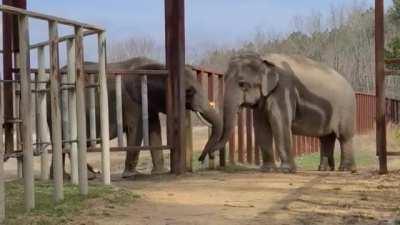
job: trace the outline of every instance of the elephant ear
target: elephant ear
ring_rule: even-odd
[[[261,84],[261,91],[263,96],[267,96],[271,93],[270,92],[274,90],[278,84],[279,80],[279,76],[277,72],[277,69],[275,64],[267,60],[263,60],[263,61],[267,67],[265,74],[263,74]]]

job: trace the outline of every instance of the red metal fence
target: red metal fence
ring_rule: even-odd
[[[252,109],[241,109],[238,115],[236,130],[230,139],[228,146],[228,160],[231,165],[237,162],[242,163],[254,164],[259,165],[261,161],[260,152],[260,148],[255,146],[254,133],[252,121]],[[356,110],[356,130],[357,134],[364,134],[371,131],[375,128],[375,116],[376,112],[375,108],[376,98],[373,94],[360,93],[356,93],[356,101],[357,105]],[[219,73],[207,71],[199,68],[193,67],[198,79],[209,94],[209,101],[215,103],[217,108],[220,108],[223,97],[223,75]],[[296,156],[318,152],[320,148],[319,139],[314,137],[299,136],[295,135],[293,138],[293,151]],[[400,122],[400,101],[393,99],[387,99],[386,106],[387,122],[398,123]],[[221,161],[225,161],[224,155],[220,155]],[[204,78],[208,79],[208,83],[203,81]],[[218,86],[213,85],[218,81]],[[217,98],[214,93],[219,93]]]

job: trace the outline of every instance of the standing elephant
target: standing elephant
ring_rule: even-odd
[[[286,172],[296,172],[296,167],[293,154],[291,150],[293,145],[292,140],[292,134],[320,137],[321,146],[321,156],[319,170],[335,170],[334,153],[334,147],[336,139],[340,141],[341,151],[340,171],[355,171],[356,167],[353,152],[353,138],[355,130],[355,109],[356,105],[355,94],[350,84],[336,71],[322,64],[302,56],[273,54],[269,54],[264,57],[254,53],[245,53],[231,59],[225,78],[225,94],[223,120],[223,132],[219,142],[209,148],[205,147],[199,160],[204,160],[207,153],[217,150],[224,146],[233,130],[236,113],[241,105],[254,108],[254,124],[257,143],[262,148],[263,160],[262,170],[267,171],[272,171],[276,169],[273,153],[273,139],[281,161],[281,171]]]
[[[143,138],[142,127],[141,84],[140,76],[122,75],[123,128],[126,133],[128,146],[140,146]],[[186,108],[198,113],[208,122],[212,125],[212,133],[205,147],[216,144],[222,132],[222,119],[218,113],[209,104],[207,96],[200,84],[197,80],[190,67],[185,67],[185,74],[186,96]],[[151,146],[160,146],[162,142],[161,137],[161,130],[159,113],[166,113],[166,100],[165,96],[166,90],[166,81],[165,77],[159,76],[148,76],[148,98],[149,120],[149,140]],[[124,61],[107,64],[107,69],[111,70],[115,69],[122,70],[164,70],[165,66],[147,58],[139,57],[135,57]],[[107,80],[109,111],[110,139],[117,137],[117,128],[115,98],[115,80],[112,78]],[[139,152],[127,152],[125,163],[125,168],[122,177],[126,178],[131,177],[137,174],[136,168],[139,156]],[[151,152],[153,165],[152,173],[157,174],[166,172],[167,170],[164,166],[164,160],[162,151],[156,150]],[[96,99],[96,123],[97,134],[100,130],[100,111],[98,99]],[[95,63],[85,62],[85,70],[97,70],[97,64]],[[87,124],[89,121],[89,108],[87,108]],[[85,102],[89,101],[87,94]]]

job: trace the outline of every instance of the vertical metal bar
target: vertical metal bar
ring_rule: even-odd
[[[89,103],[89,127],[90,145],[92,147],[96,147],[97,142],[96,140],[97,136],[96,129],[96,92],[95,88],[89,88],[87,91],[89,96],[88,101],[89,99],[88,105]],[[96,81],[95,76],[98,74],[87,74],[89,75],[88,80],[89,80],[88,83],[92,84],[96,83]]]
[[[385,83],[384,64],[384,4],[383,0],[375,0],[375,56],[376,78],[376,96],[377,100],[376,105],[376,138],[377,142],[376,145],[377,151],[379,158],[379,173],[384,174],[388,173],[387,164],[386,134],[385,103],[385,91],[384,87]]]
[[[30,89],[30,62],[29,39],[29,24],[28,17],[24,15],[19,15],[19,30],[20,38],[19,42],[20,48],[20,58],[21,92],[21,118],[23,122],[22,125],[22,139],[24,148],[23,151],[23,160],[24,188],[24,193],[25,207],[28,211],[34,208],[35,204],[34,193],[34,173],[33,160],[32,137],[32,121]]]
[[[76,54],[76,58],[75,62],[76,68],[76,98],[77,118],[78,152],[78,169],[79,183],[80,195],[88,195],[88,188],[87,165],[87,146],[86,121],[85,98],[85,78],[83,64],[84,66],[83,43],[83,27],[75,27],[75,41],[76,49],[75,47]]]
[[[71,136],[70,127],[69,122],[70,124],[69,117],[69,109],[68,111],[69,105],[69,93],[70,89],[65,89],[61,91],[61,106],[62,126],[62,139],[65,140],[71,140]],[[68,75],[66,74],[61,74],[61,83],[67,83],[68,81]],[[71,143],[67,142],[68,143],[64,143],[63,149],[71,151]]]
[[[221,113],[223,112],[223,108],[224,92],[224,82],[223,77],[219,75],[217,78],[218,78],[218,94],[219,112]],[[225,147],[219,150],[219,161],[220,167],[225,167],[226,165],[226,149]]]
[[[141,79],[141,91],[142,109],[143,133],[143,138],[144,146],[149,146],[149,123],[148,104],[148,97],[147,80],[147,76],[142,76]]]
[[[49,142],[50,141],[47,134],[47,111],[46,94],[44,91],[46,88],[46,84],[43,83],[38,83],[38,88],[39,92],[37,94],[37,108],[38,112],[37,119],[37,139],[39,143]],[[48,180],[49,176],[49,158],[47,148],[42,144],[37,146],[42,150],[41,159],[41,180]],[[45,69],[45,59],[44,46],[37,49],[38,59],[38,71],[37,80],[40,82],[43,82],[48,80],[46,76]]]
[[[240,109],[239,111],[238,118],[238,160],[240,163],[244,163],[244,109]]]
[[[77,140],[77,115],[76,106],[77,102],[76,97],[76,88],[74,88],[69,91],[68,102],[69,120],[70,140]],[[76,80],[76,64],[75,39],[71,39],[67,40],[67,60],[68,66],[67,70],[68,82],[75,84]],[[72,142],[70,146],[70,154],[71,176],[71,181],[74,185],[79,183],[78,168],[78,147],[76,142]]]
[[[174,125],[174,130],[173,134],[174,142],[171,158],[173,162],[172,172],[179,174],[184,173],[186,169],[185,142],[184,138],[185,138],[184,130],[185,126],[185,86],[184,77],[185,55],[185,33],[184,0],[178,0],[174,1],[164,0],[165,4],[166,42],[166,56],[167,67],[170,73],[174,99],[173,121]]]
[[[247,109],[246,112],[246,134],[247,140],[246,138],[247,158],[247,163],[252,164],[253,162],[253,151],[252,138],[253,134],[252,129],[252,114],[253,114],[251,109]]]
[[[104,184],[107,185],[111,184],[110,154],[110,146],[109,123],[109,117],[108,98],[107,85],[106,62],[106,33],[101,31],[98,35],[98,42],[99,66],[98,71],[99,69],[98,81],[100,85],[100,91],[99,89],[100,99],[100,117],[101,139],[102,159],[103,181]]]
[[[123,123],[122,100],[122,79],[121,75],[116,75],[115,78],[116,101],[116,113],[117,125],[118,145],[119,147],[123,147],[125,146],[124,143]]]
[[[14,83],[13,86],[13,110],[12,108],[13,113],[11,118],[20,118],[21,116],[20,103],[21,105],[21,84],[19,83]],[[14,146],[16,146],[16,149],[22,149],[21,126],[22,125],[14,123],[16,124],[13,125],[13,130],[15,134],[15,142]],[[22,179],[23,175],[23,160],[21,157],[17,157],[17,177]],[[20,58],[19,53],[15,52],[14,55],[14,66],[18,68],[22,67],[21,66],[19,62]],[[20,81],[20,74],[14,74],[14,80],[16,80]]]
[[[56,202],[62,201],[64,197],[63,190],[63,171],[62,148],[62,128],[61,124],[62,120],[61,115],[59,93],[59,86],[61,78],[59,71],[59,60],[58,37],[58,23],[54,21],[49,21],[50,59],[50,89],[51,109],[52,137],[53,163],[54,197]]]

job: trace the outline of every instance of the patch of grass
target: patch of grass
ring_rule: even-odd
[[[320,162],[320,153],[318,152],[297,157],[296,159],[296,163],[298,167],[304,170],[317,170]],[[371,167],[371,165],[375,165],[376,163],[376,157],[372,152],[365,150],[361,150],[359,151],[355,151],[355,160],[358,168],[359,167]],[[335,153],[335,162],[336,170],[340,163],[340,154],[338,151],[336,155]]]
[[[105,204],[118,205],[124,205],[139,197],[131,192],[123,189],[117,189],[109,186],[95,185],[90,185],[88,197],[84,197],[79,194],[79,189],[76,185],[66,184],[64,187],[64,201],[55,204],[53,200],[53,185],[48,182],[35,182],[35,194],[36,208],[29,212],[25,211],[23,200],[23,185],[21,181],[14,181],[6,183],[6,213],[7,217],[5,223],[7,225],[19,225],[23,224],[42,225],[51,225],[66,224],[75,215],[85,208],[89,200],[98,199],[102,200]]]

